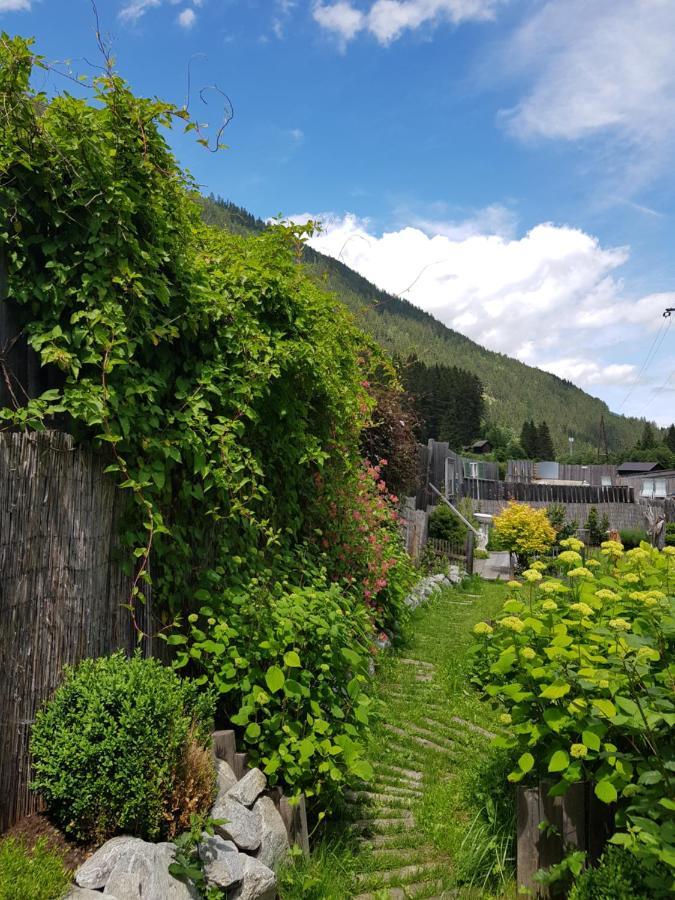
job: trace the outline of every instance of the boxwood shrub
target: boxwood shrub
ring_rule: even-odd
[[[130,658],[119,652],[107,657],[83,660],[76,668],[66,667],[64,680],[51,700],[38,712],[32,734],[33,787],[41,793],[50,813],[63,830],[81,839],[101,841],[122,832],[153,840],[172,834],[177,811],[176,788],[183,783],[184,758],[198,750],[211,767],[200,766],[202,772],[197,784],[191,781],[190,790],[198,796],[196,806],[206,810],[212,798],[214,783],[213,766],[207,755],[213,716],[213,701],[210,695],[199,691],[189,679],[183,679],[155,659],[145,659],[137,654]]]

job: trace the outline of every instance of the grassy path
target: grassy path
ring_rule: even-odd
[[[467,888],[467,867],[479,868],[488,835],[478,821],[479,804],[465,796],[472,776],[484,762],[491,736],[498,727],[491,712],[478,702],[468,680],[468,648],[472,624],[494,614],[503,601],[503,585],[472,580],[460,589],[448,589],[414,613],[410,643],[399,655],[391,654],[378,670],[377,687],[382,706],[381,720],[374,733],[369,754],[375,773],[372,781],[347,794],[341,816],[314,852],[311,861],[293,870],[282,893],[283,900],[305,897],[368,900],[493,896],[479,887]]]

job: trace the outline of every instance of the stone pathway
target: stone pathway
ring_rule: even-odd
[[[452,592],[446,591],[420,612],[413,645],[403,658],[394,658],[385,664],[380,693],[383,704],[383,719],[374,743],[374,779],[346,796],[353,819],[351,827],[358,837],[357,876],[358,891],[353,900],[401,900],[431,898],[437,900],[460,896],[453,879],[452,860],[445,857],[425,838],[417,823],[425,801],[425,793],[433,791],[437,779],[444,781],[452,778],[464,755],[477,752],[492,738],[490,732],[456,714],[437,662],[444,636],[457,627],[456,617],[451,611]]]
[[[491,551],[488,559],[474,559],[474,573],[487,580],[503,580],[508,581],[512,577],[511,572],[510,553],[501,551]]]

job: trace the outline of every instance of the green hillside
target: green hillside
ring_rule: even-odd
[[[405,359],[414,354],[425,363],[461,367],[477,375],[485,386],[486,414],[490,420],[511,428],[517,436],[525,419],[547,420],[558,452],[565,453],[568,435],[575,437],[575,450],[601,445],[601,420],[603,416],[609,450],[635,446],[642,432],[642,420],[617,415],[611,412],[605,402],[591,396],[570,382],[502,354],[489,350],[446,326],[409,302],[380,290],[343,263],[307,248],[306,263],[327,288],[336,293],[353,312],[362,328],[393,354]],[[203,201],[205,221],[243,233],[260,229],[265,225],[246,211],[232,204],[210,198]]]

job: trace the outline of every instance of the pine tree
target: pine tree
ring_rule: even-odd
[[[536,437],[537,457],[543,460],[555,460],[555,450],[547,423],[543,421],[536,430]]]
[[[639,449],[644,450],[650,450],[656,448],[656,439],[653,428],[650,422],[645,422],[641,438],[638,445]]]
[[[533,420],[524,422],[522,427],[520,441],[521,446],[527,458],[532,459],[537,456],[537,429]]]
[[[675,453],[675,424],[671,424],[666,433],[665,439],[665,443],[667,447],[671,450],[671,452]]]

